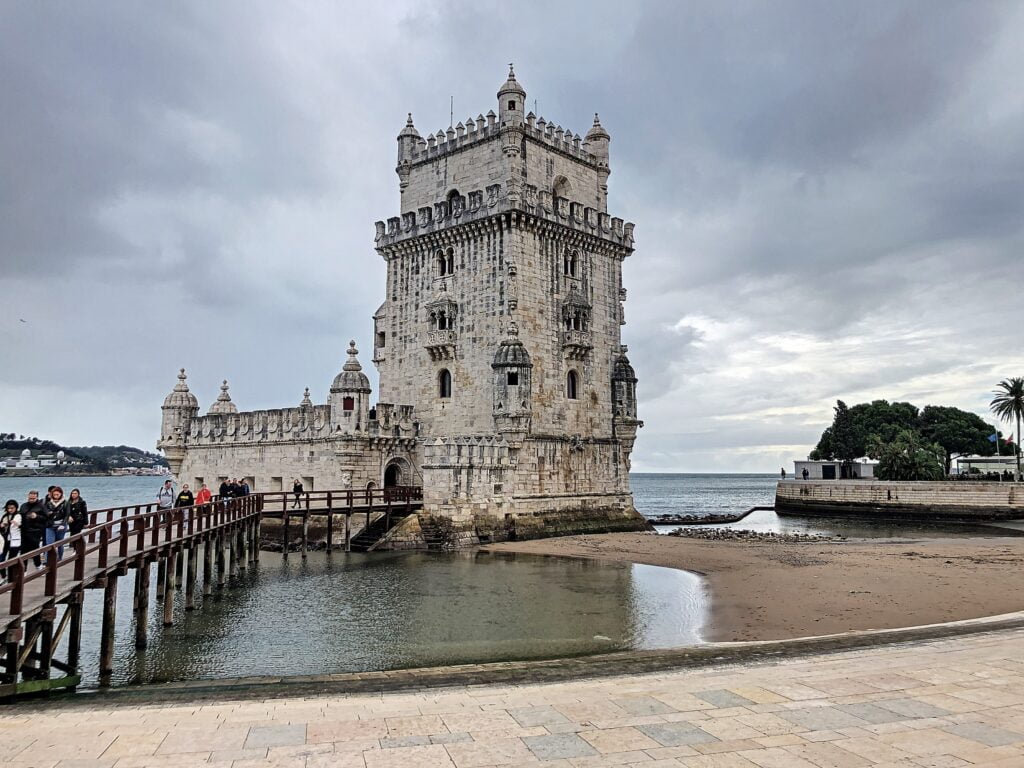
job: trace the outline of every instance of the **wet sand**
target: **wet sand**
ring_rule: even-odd
[[[709,641],[782,639],[866,629],[887,629],[973,618],[1024,610],[1024,538],[966,538],[903,540],[854,539],[816,542],[701,540],[650,534],[604,534],[486,545],[484,550],[592,558],[598,560],[641,563],[690,570],[706,576],[713,609],[703,637]]]

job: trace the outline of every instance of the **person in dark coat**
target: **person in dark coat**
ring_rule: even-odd
[[[28,493],[27,501],[21,505],[20,512],[22,516],[22,551],[27,552],[37,549],[42,545],[46,534],[47,524],[43,502],[39,498],[38,491],[33,490]],[[32,558],[36,568],[41,568],[41,556],[37,554]]]
[[[304,487],[300,480],[296,478],[293,483],[294,504],[292,508],[299,508],[301,495],[304,493]]]
[[[195,498],[188,484],[183,484],[180,491],[176,497],[174,506],[177,508],[190,507],[195,504]]]
[[[88,514],[87,503],[81,496],[79,489],[75,488],[71,490],[67,503],[69,534],[73,536],[81,532],[88,525]]]
[[[44,508],[46,520],[45,541],[47,545],[55,543],[61,540],[67,535],[68,527],[68,514],[67,503],[63,494],[63,489],[59,486],[52,486],[47,498],[44,503]],[[64,550],[63,546],[58,546],[58,559],[62,559]]]
[[[219,487],[219,495],[222,499],[226,499],[231,498],[231,487],[229,479],[225,478],[221,483]]]

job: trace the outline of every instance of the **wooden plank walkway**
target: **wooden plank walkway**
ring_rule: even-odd
[[[214,583],[223,588],[228,577],[259,561],[261,520],[265,517],[281,517],[287,546],[291,520],[299,517],[302,555],[307,555],[309,518],[325,514],[331,534],[335,515],[344,517],[345,549],[349,548],[352,515],[366,515],[366,525],[385,516],[386,525],[420,507],[421,492],[417,487],[310,492],[297,497],[291,493],[265,493],[230,499],[217,499],[207,504],[165,511],[152,504],[91,511],[89,526],[79,534],[2,562],[8,582],[0,587],[0,622],[2,665],[0,696],[9,700],[18,694],[78,686],[84,589],[104,588],[100,659],[101,680],[113,671],[115,613],[118,578],[137,568],[133,606],[136,614],[136,647],[147,647],[150,565],[157,562],[157,599],[171,593],[178,582],[184,586],[186,611],[195,608],[200,548],[203,556],[203,595],[212,594]],[[164,626],[173,625],[173,599],[162,600]],[[56,653],[66,636],[66,658],[56,659]]]

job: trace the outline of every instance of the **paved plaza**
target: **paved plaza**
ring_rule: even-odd
[[[658,673],[517,686],[479,686],[386,693],[335,694],[288,698],[251,698],[143,703],[81,697],[69,702],[19,704],[0,711],[0,766],[11,768],[140,768],[144,766],[218,766],[222,768],[318,768],[330,766],[372,768],[629,765],[704,768],[888,768],[1024,767],[1024,630],[1018,629],[766,662],[712,666]]]

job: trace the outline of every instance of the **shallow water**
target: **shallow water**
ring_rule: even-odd
[[[308,559],[263,552],[258,569],[239,578],[240,588],[222,590],[195,612],[184,612],[181,593],[175,596],[176,626],[165,630],[158,619],[159,605],[151,594],[150,648],[136,652],[132,611],[132,573],[119,584],[115,684],[193,679],[338,673],[589,654],[620,650],[670,647],[698,643],[708,604],[700,576],[668,568],[507,554],[469,553],[343,554],[310,553]],[[88,591],[82,645],[84,688],[96,685],[98,678],[99,623],[102,610],[102,590]]]

